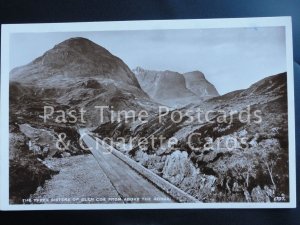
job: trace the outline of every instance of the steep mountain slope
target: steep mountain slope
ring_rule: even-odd
[[[158,116],[154,116],[146,123],[138,125],[134,124],[124,124],[110,123],[104,124],[94,131],[101,137],[118,137],[118,134],[140,138],[145,137],[149,139],[149,144],[142,148],[135,142],[126,145],[127,147],[115,143],[116,147],[146,167],[195,197],[201,200],[209,202],[262,202],[273,201],[279,196],[284,196],[285,201],[289,200],[288,165],[288,125],[287,102],[287,88],[286,73],[268,77],[252,85],[248,89],[236,91],[231,93],[204,101],[197,105],[188,106],[179,110],[184,115],[193,116],[194,120],[191,122],[188,116],[184,116],[181,122],[175,123],[170,112],[160,123]],[[177,140],[173,144],[169,145],[168,141],[175,138]],[[197,109],[201,109],[203,113],[199,115]],[[161,136],[165,137],[161,144],[160,140]],[[206,119],[205,112],[210,112]],[[155,140],[153,145],[150,140]]]
[[[182,74],[176,72],[170,71],[162,71],[146,70],[140,67],[138,67],[133,70],[143,90],[153,99],[157,102],[173,107],[178,108],[185,106],[192,103],[199,103],[202,101],[219,95],[217,91],[213,85],[207,81],[202,73],[198,71]]]
[[[207,81],[203,73],[199,71],[194,71],[192,72],[184,73],[183,75],[185,79],[186,83],[186,87],[198,96],[206,99],[214,97],[219,96],[219,94],[214,85]]]
[[[157,71],[145,70],[139,67],[133,70],[143,90],[153,99],[157,102],[161,103],[161,104],[173,107],[180,107],[188,104],[195,101],[198,101],[199,99],[195,94],[186,88],[185,80],[183,76],[177,72],[169,71]]]
[[[10,80],[19,82],[32,84],[32,83],[41,85],[56,85],[62,82],[57,82],[56,79],[60,78],[64,80],[57,80],[60,81],[68,82],[67,78],[71,78],[76,79],[81,78],[89,78],[93,77],[98,78],[102,78],[116,80],[139,87],[138,83],[134,75],[124,62],[104,48],[85,38],[72,38],[58,44],[41,56],[36,59],[32,62],[24,66],[13,69],[10,74]]]
[[[11,100],[21,99],[28,100],[34,98],[34,102],[42,108],[46,103],[55,106],[73,109],[85,108],[87,111],[86,117],[90,125],[98,125],[100,120],[99,113],[95,112],[95,106],[110,106],[117,110],[127,110],[132,109],[138,111],[144,109],[151,111],[155,110],[157,104],[150,101],[148,95],[141,89],[139,84],[133,73],[123,61],[102,47],[84,38],[71,38],[57,45],[32,62],[24,66],[12,70],[10,74],[11,90],[20,90],[17,92],[11,92]],[[12,101],[11,103],[24,110],[27,106],[18,105],[19,101]],[[105,121],[110,115],[110,110],[105,110]],[[34,114],[37,112],[30,112]]]

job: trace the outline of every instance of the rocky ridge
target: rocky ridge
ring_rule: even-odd
[[[211,83],[207,81],[203,73],[199,71],[195,71],[187,73],[181,74],[177,72],[169,71],[170,70],[162,71],[146,70],[140,67],[136,67],[133,71],[137,78],[142,88],[151,98],[157,102],[171,107],[178,108],[185,106],[191,103],[199,103],[202,101],[219,95],[215,87]]]

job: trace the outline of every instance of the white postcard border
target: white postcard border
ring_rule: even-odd
[[[296,208],[296,168],[295,121],[294,94],[293,48],[292,43],[292,32],[291,17],[262,17],[260,18],[211,19],[161,20],[137,21],[93,22],[30,24],[14,24],[2,25],[1,38],[1,86],[0,129],[1,133],[0,140],[1,145],[0,158],[0,200],[0,210],[55,210],[64,209],[68,210],[93,209],[170,209],[197,208],[292,208]],[[273,27],[276,26],[284,26],[286,34],[286,47],[288,98],[288,118],[289,140],[289,174],[290,202],[286,203],[188,203],[170,203],[108,204],[55,204],[33,205],[13,205],[9,204],[9,123],[9,58],[10,35],[17,33],[34,33],[57,32],[68,32],[109,31],[132,30],[149,30],[172,29],[190,29],[213,28],[230,28],[253,27]]]

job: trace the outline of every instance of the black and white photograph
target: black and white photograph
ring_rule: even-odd
[[[2,58],[1,89],[1,107],[9,106],[4,112],[2,131],[7,131],[7,138],[2,144],[10,150],[1,153],[2,172],[0,181],[6,183],[1,190],[2,207],[9,209],[60,209],[181,208],[290,208],[296,206],[295,181],[295,147],[292,51],[290,17],[272,18],[191,20],[85,23],[6,25],[2,27],[2,53],[10,57]]]

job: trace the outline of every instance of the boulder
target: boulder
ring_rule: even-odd
[[[270,202],[270,197],[269,199],[268,193],[259,186],[255,187],[251,192],[251,197],[253,202]]]
[[[188,156],[187,152],[182,152],[178,150],[174,151],[171,155],[167,156],[164,166],[163,171],[163,178],[164,178],[172,183],[176,185],[180,185],[186,177],[191,177],[195,175],[196,175],[196,169],[193,165]]]

